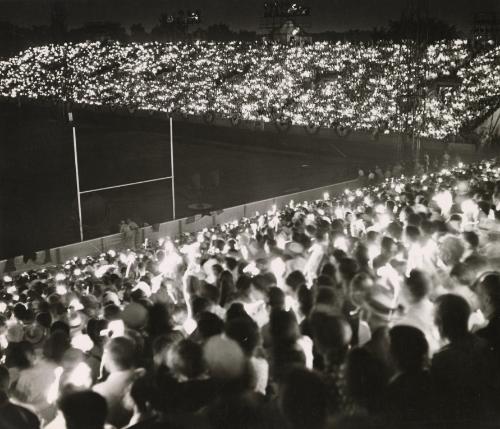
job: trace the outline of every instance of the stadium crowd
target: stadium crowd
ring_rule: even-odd
[[[480,51],[473,50],[465,39],[433,43],[420,53],[415,45],[384,42],[369,44],[319,42],[304,46],[294,46],[271,43],[231,43],[197,42],[126,44],[108,41],[33,47],[0,62],[0,95],[14,98],[23,97],[69,101],[85,105],[172,113],[176,112],[186,115],[203,115],[211,120],[217,115],[234,121],[245,120],[301,125],[315,129],[321,126],[339,129],[342,134],[350,130],[363,130],[377,133],[417,129],[420,136],[441,139],[458,134],[493,109],[498,101],[500,78],[499,47],[492,45]]]
[[[499,427],[500,416],[500,163],[493,160],[471,165],[446,165],[440,171],[380,179],[371,185],[307,202],[291,202],[284,208],[172,239],[146,242],[139,248],[69,260],[63,265],[3,276],[0,288],[0,424],[2,428],[101,429],[105,427],[144,429],[155,428],[424,428],[466,428]]]

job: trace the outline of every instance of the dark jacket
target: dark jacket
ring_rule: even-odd
[[[40,429],[40,423],[36,415],[27,409],[25,408],[11,403],[3,392],[0,392],[0,429]]]

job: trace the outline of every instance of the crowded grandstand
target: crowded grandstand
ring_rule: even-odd
[[[144,241],[138,248],[118,249],[3,277],[0,289],[0,348],[3,364],[0,368],[1,417],[14,427],[81,428],[101,429],[107,424],[117,428],[306,428],[498,427],[500,382],[500,187],[500,164],[494,159],[470,165],[449,165],[447,158],[441,169],[383,179],[313,201],[291,201],[282,209],[277,208],[195,233]]]
[[[323,127],[336,128],[342,136],[353,130],[363,130],[375,133],[412,132],[422,137],[441,139],[472,131],[490,114],[498,108],[500,89],[500,48],[492,44],[476,46],[465,40],[458,40],[435,42],[423,48],[410,41],[404,43],[374,42],[369,44],[346,42],[319,42],[298,46],[267,42],[252,43],[242,42],[219,43],[202,41],[166,43],[124,43],[112,41],[69,43],[28,48],[13,57],[0,62],[0,95],[18,99],[27,98],[70,102],[92,107],[107,106],[113,109],[121,108],[133,112],[140,110],[202,116],[210,123],[217,117],[230,119],[234,125],[241,120],[278,123],[281,130],[293,125],[306,126],[313,130]]]

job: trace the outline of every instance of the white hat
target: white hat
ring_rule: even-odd
[[[204,355],[206,363],[212,377],[219,379],[235,379],[240,377],[243,375],[245,367],[245,356],[239,345],[234,340],[221,336],[212,336],[206,343],[204,347]]]
[[[117,306],[120,306],[120,301],[118,296],[115,292],[109,291],[108,291],[103,294],[102,301],[104,306],[108,305],[109,304],[113,304]]]
[[[138,329],[144,327],[147,321],[148,313],[146,309],[143,305],[136,303],[131,303],[126,306],[122,312],[121,317],[123,321],[126,326],[132,329]]]
[[[142,281],[140,281],[132,290],[132,291],[141,290],[148,299],[150,297],[152,293],[151,288],[146,282]]]

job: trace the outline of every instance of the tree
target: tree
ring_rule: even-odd
[[[376,38],[397,41],[406,40],[431,41],[442,40],[448,40],[458,38],[458,33],[456,27],[444,21],[431,17],[411,16],[403,14],[399,20],[395,21],[390,21],[387,28],[375,29],[373,33],[375,39]]]

